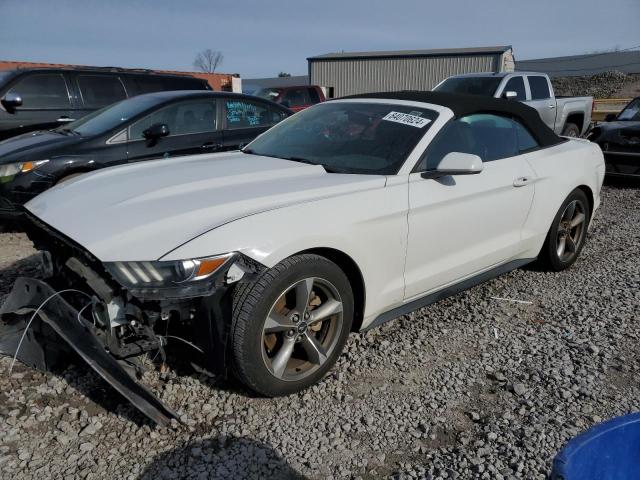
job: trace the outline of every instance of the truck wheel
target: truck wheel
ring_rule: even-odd
[[[564,127],[562,132],[562,136],[571,137],[579,137],[580,135],[580,130],[576,124],[572,123],[566,123]]]
[[[336,264],[321,256],[309,254],[291,256],[265,272],[252,283],[238,285],[233,297],[231,335],[232,363],[235,374],[246,386],[258,393],[270,397],[291,394],[304,389],[318,382],[335,363],[343,348],[351,329],[354,307],[352,290],[346,275]]]
[[[590,217],[589,203],[585,194],[581,189],[576,189],[566,199],[556,214],[542,249],[538,257],[539,261],[551,271],[560,271],[566,269],[575,262],[585,243]]]

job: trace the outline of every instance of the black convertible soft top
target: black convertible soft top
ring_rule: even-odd
[[[346,99],[369,98],[381,99],[402,100],[429,103],[443,106],[452,110],[456,118],[476,113],[496,113],[514,117],[521,121],[536,139],[541,146],[546,147],[560,143],[565,140],[558,136],[543,122],[535,109],[517,101],[475,95],[459,94],[446,92],[401,91],[397,92],[382,92],[354,95],[340,98]]]

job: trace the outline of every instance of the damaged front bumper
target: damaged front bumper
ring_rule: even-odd
[[[74,352],[145,415],[158,424],[167,425],[176,415],[124,369],[136,364],[140,355],[151,354],[165,362],[165,348],[171,339],[186,340],[175,335],[183,334],[191,339],[187,361],[199,364],[216,375],[226,376],[228,363],[228,341],[230,329],[232,284],[252,280],[264,267],[239,254],[230,255],[223,267],[207,280],[210,284],[196,296],[188,298],[174,298],[171,291],[149,289],[139,292],[118,283],[100,261],[78,244],[26,212],[26,232],[37,248],[43,252],[46,281],[24,278],[18,279],[0,311],[0,354],[12,356],[32,367],[46,371],[68,364]]]
[[[177,418],[175,413],[158,399],[145,387],[133,379],[111,354],[107,352],[95,332],[94,327],[81,317],[78,311],[63,299],[53,288],[43,281],[27,278],[19,278],[15,283],[9,296],[0,309],[0,353],[14,357],[29,366],[46,371],[61,365],[68,360],[70,349],[81,357],[87,364],[145,415],[158,424],[167,426],[173,418]],[[58,339],[64,340],[64,346]],[[18,347],[22,338],[22,344]]]

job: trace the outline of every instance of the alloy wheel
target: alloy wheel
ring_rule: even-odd
[[[331,282],[321,278],[313,277],[300,280],[283,291],[271,308],[262,328],[262,358],[270,373],[278,379],[286,381],[295,381],[306,377],[325,364],[333,352],[339,340],[343,321],[343,304],[337,289]]]
[[[556,245],[558,258],[563,262],[568,262],[576,255],[583,240],[586,229],[585,220],[586,220],[585,207],[579,200],[572,200],[566,207],[560,219],[557,234],[557,240]]]

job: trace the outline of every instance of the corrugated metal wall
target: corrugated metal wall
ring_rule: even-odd
[[[333,87],[335,97],[380,91],[418,90],[429,90],[442,80],[452,75],[465,73],[498,71],[501,67],[501,54],[464,56],[466,55],[427,57],[408,57],[345,59],[310,59],[310,84],[325,87]]]

